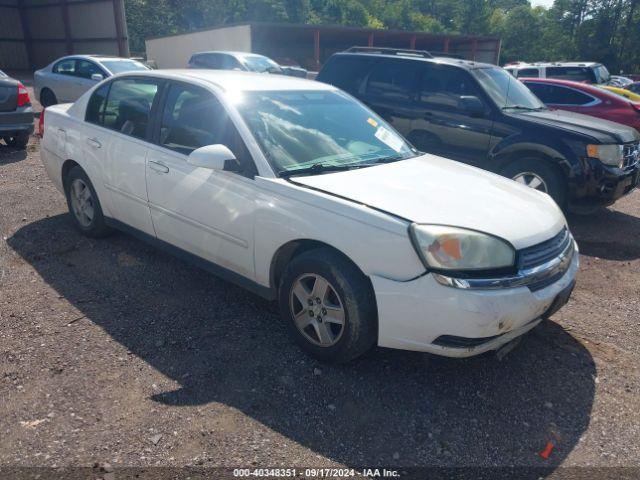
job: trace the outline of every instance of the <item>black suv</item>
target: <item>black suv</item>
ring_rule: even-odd
[[[611,204],[634,189],[638,182],[639,141],[640,135],[635,129],[616,123],[574,113],[549,109],[520,82],[502,68],[487,64],[449,58],[437,58],[423,51],[354,47],[342,53],[334,54],[326,63],[316,79],[337,86],[359,99],[383,117],[420,150],[450,158],[501,174],[551,195],[559,205],[577,210]]]

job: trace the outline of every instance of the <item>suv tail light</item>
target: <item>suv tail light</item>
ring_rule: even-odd
[[[632,101],[632,105],[635,110],[639,112],[640,112],[640,103],[633,103]]]
[[[45,113],[46,109],[43,109],[41,113],[40,114],[38,125],[38,136],[43,139],[45,124],[44,126]]]
[[[18,86],[18,90],[17,107],[21,107],[28,106],[31,104],[29,95],[27,90],[25,86],[21,83],[19,83]]]

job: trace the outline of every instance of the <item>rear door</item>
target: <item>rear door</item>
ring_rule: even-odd
[[[52,89],[59,103],[73,102],[78,97],[75,97],[75,92],[77,79],[76,75],[77,61],[75,58],[68,58],[57,62],[52,68],[52,73],[48,75],[49,79],[45,84]]]
[[[380,58],[374,65],[368,76],[362,98],[364,102],[407,138],[412,130],[412,121],[416,114],[415,101],[415,93],[418,76],[422,62],[411,60]]]
[[[150,235],[155,235],[149,209],[145,175],[148,141],[151,130],[150,123],[151,113],[156,107],[163,81],[148,77],[125,77],[108,83],[93,93],[88,105],[84,143],[85,156],[101,170],[111,212],[114,218],[134,228]]]
[[[231,270],[251,278],[255,276],[253,260],[253,231],[256,194],[253,177],[249,172],[255,168],[249,152],[223,106],[211,92],[199,87],[176,81],[169,86],[154,138],[157,145],[150,147],[147,159],[147,181],[152,218],[158,238],[189,252]],[[245,174],[207,169],[193,166],[187,160],[189,153],[200,147],[215,144],[225,144],[243,164]]]

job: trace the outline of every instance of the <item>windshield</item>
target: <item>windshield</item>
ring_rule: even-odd
[[[271,70],[277,71],[281,71],[279,65],[272,60],[266,57],[262,56],[253,55],[251,56],[247,56],[241,57],[245,65],[250,71],[259,72],[265,72]]]
[[[239,98],[236,106],[274,169],[280,174],[317,165],[356,168],[382,162],[408,158],[416,155],[410,145],[380,118],[361,104],[341,91],[292,91],[246,92]]]
[[[523,84],[502,68],[480,68],[472,70],[475,77],[498,106],[503,109],[511,108],[515,108],[535,110],[546,109],[545,105]]]
[[[596,77],[596,82],[599,83],[607,83],[610,81],[611,77],[609,72],[607,68],[603,65],[599,65],[594,69]]]
[[[134,60],[102,60],[101,63],[103,65],[111,72],[115,75],[116,74],[125,72],[149,70],[150,69],[143,64]]]

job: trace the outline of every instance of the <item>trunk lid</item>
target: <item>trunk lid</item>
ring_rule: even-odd
[[[17,107],[18,89],[18,81],[8,78],[0,78],[0,112],[15,111]]]

